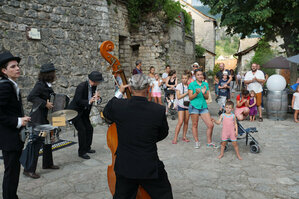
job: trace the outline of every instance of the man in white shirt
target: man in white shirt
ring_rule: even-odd
[[[164,85],[163,86],[164,89],[166,89],[166,80],[171,69],[170,65],[166,65],[165,70],[165,71],[162,75],[162,80]]]
[[[255,63],[253,63],[251,67],[251,71],[248,71],[245,76],[244,82],[247,86],[247,90],[249,91],[253,90],[256,94],[256,103],[258,108],[259,114],[259,121],[261,122],[263,121],[262,114],[262,109],[261,105],[262,101],[262,93],[263,89],[262,85],[263,85],[265,81],[265,77],[263,72],[257,69],[257,64]]]

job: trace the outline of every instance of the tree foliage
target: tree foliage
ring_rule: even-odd
[[[150,13],[156,13],[160,11],[162,11],[165,13],[165,17],[166,23],[171,24],[169,25],[173,24],[176,19],[179,19],[180,21],[184,26],[185,30],[187,33],[191,33],[191,29],[192,17],[182,8],[180,3],[178,1],[176,2],[172,0],[127,0],[128,4],[127,5],[130,24],[132,28],[137,28],[141,22],[145,21],[145,17]],[[184,21],[181,20],[180,15],[182,13],[183,13],[184,19]]]
[[[248,0],[244,1],[236,0],[201,0],[202,3],[211,7],[211,14],[221,13],[221,26],[227,26],[227,33],[232,34],[241,34],[241,39],[254,33],[256,33],[264,36],[267,41],[271,40],[275,41],[276,36],[281,36],[284,40],[284,48],[288,56],[299,54],[299,0]]]
[[[205,52],[206,51],[205,48],[204,49],[201,45],[197,44],[195,46],[195,51],[196,57],[200,57],[203,56],[203,55]]]
[[[262,66],[264,64],[271,60],[271,59],[275,57],[275,53],[271,48],[268,42],[263,39],[258,42],[258,45],[256,49],[255,54],[252,58],[250,65],[253,63],[256,63]],[[262,70],[270,76],[270,75],[275,74],[275,69],[263,68],[261,68]]]

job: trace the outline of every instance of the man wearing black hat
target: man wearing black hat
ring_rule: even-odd
[[[52,84],[56,78],[56,70],[53,63],[42,64],[38,78],[38,80],[34,87],[30,93],[27,98],[29,102],[33,102],[33,108],[39,107],[32,115],[31,121],[34,126],[45,124],[50,124],[47,118],[48,114],[48,110],[50,110],[53,108],[53,104],[50,101],[50,96],[55,94],[52,88]],[[52,144],[43,144],[43,169],[59,169],[59,166],[54,165],[53,161],[52,148]],[[39,151],[37,150],[33,159],[33,164],[28,168],[24,168],[24,175],[35,179],[40,177],[36,172],[37,163],[38,161]],[[43,140],[38,140],[34,143],[36,144],[36,148],[40,148],[42,144]]]
[[[102,100],[99,94],[96,90],[99,83],[103,81],[103,78],[101,73],[97,71],[92,71],[88,76],[88,80],[79,84],[76,89],[74,97],[68,108],[78,111],[78,116],[75,118],[73,120],[74,125],[78,132],[78,137],[79,145],[78,154],[80,158],[86,159],[90,159],[90,156],[86,153],[95,153],[95,150],[92,150],[91,148],[93,133],[93,128],[90,122],[89,116],[93,102],[100,103]]]
[[[23,147],[23,143],[20,138],[20,133],[21,127],[26,125],[30,119],[30,117],[24,116],[21,97],[19,88],[16,81],[20,76],[20,72],[19,63],[21,59],[19,57],[15,57],[9,52],[5,52],[0,54],[0,124],[0,148],[2,152],[4,163],[5,168],[2,187],[3,189],[3,199],[18,199],[17,193],[17,189],[19,181],[20,168],[20,164],[19,159],[21,155]]]

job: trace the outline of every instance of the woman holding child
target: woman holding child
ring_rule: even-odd
[[[248,107],[249,107],[249,103],[250,99],[249,95],[249,91],[245,89],[242,89],[241,94],[236,97],[236,101],[237,103],[235,111],[236,118],[241,121],[247,118],[249,114],[250,111]]]
[[[208,83],[204,82],[203,70],[195,70],[194,72],[196,79],[196,81],[194,81],[189,84],[188,91],[190,101],[189,110],[189,114],[191,115],[192,125],[192,130],[193,136],[195,140],[195,148],[199,149],[200,143],[199,145],[198,130],[198,124],[199,116],[201,117],[205,124],[207,128],[206,134],[207,138],[207,147],[216,148],[218,148],[217,145],[212,142],[212,134],[214,125],[211,119],[206,101],[207,98],[208,100],[209,94],[209,88]]]

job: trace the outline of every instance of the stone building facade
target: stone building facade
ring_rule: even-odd
[[[26,97],[34,85],[41,65],[48,62],[53,62],[58,69],[57,74],[57,80],[54,84],[55,93],[64,93],[72,98],[78,84],[87,79],[87,74],[94,70],[102,71],[105,81],[98,87],[104,100],[103,106],[114,94],[114,84],[112,76],[106,69],[108,64],[101,56],[99,52],[100,44],[107,39],[115,43],[114,55],[119,58],[129,78],[135,62],[138,58],[143,61],[143,69],[146,73],[150,65],[154,65],[159,73],[163,72],[165,64],[170,64],[175,69],[181,71],[195,61],[194,52],[194,40],[193,35],[187,36],[184,32],[183,26],[178,22],[173,26],[169,28],[155,17],[150,18],[149,22],[142,24],[136,32],[129,32],[128,12],[126,6],[126,1],[89,0],[85,1],[53,0],[30,0],[26,1],[4,0],[0,2],[0,51],[10,50],[14,55],[22,57],[20,65],[22,70],[22,75],[18,82],[21,87],[27,114],[32,106],[27,103]],[[41,39],[28,39],[26,28],[36,28],[40,33]],[[98,109],[94,109],[92,119],[96,124],[100,121],[96,115]]]
[[[204,55],[206,61],[205,62],[205,69],[206,71],[211,70],[213,70],[215,63],[215,56],[216,56],[215,52],[216,32],[216,28],[217,24],[216,19],[215,19],[204,14],[199,11],[192,6],[192,1],[190,0],[176,0],[179,1],[185,10],[190,14],[191,14],[192,18],[194,21],[194,30],[195,42],[196,44],[200,44],[202,47],[206,49],[206,53]]]

